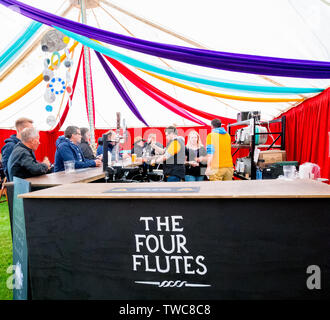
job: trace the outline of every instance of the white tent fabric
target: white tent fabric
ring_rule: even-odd
[[[330,61],[330,0],[249,0],[203,0],[169,0],[165,2],[150,0],[107,0],[112,3],[187,38],[192,39],[209,49],[230,52],[287,58]],[[292,107],[295,103],[268,103],[246,102],[215,98],[178,88],[151,77],[133,68],[140,76],[163,91],[188,105],[204,111],[226,117],[236,118],[237,112],[248,110],[261,110],[263,119],[271,119]],[[87,10],[87,23],[96,27],[127,35],[154,41],[189,46],[193,45],[149,26],[107,5],[105,0],[100,0],[100,6]],[[92,51],[91,59],[96,111],[96,128],[107,128],[116,126],[115,113],[119,111],[129,127],[139,127],[144,126],[130,111],[111,83]],[[158,58],[112,46],[112,49],[138,59],[164,67],[165,63],[175,69],[229,80],[256,83],[263,85],[273,85],[270,80],[285,86],[328,88],[330,80],[304,79],[280,77],[263,77],[256,75],[231,72],[200,67]],[[49,114],[44,107],[48,104],[44,101],[45,81],[7,108],[0,110],[0,128],[12,128],[16,118],[20,116],[27,116],[34,119],[37,127],[41,130],[51,129],[45,120]],[[195,124],[178,116],[151,99],[122,77],[113,69],[119,80],[150,126],[165,126],[173,124],[180,126],[189,126]],[[14,93],[42,72],[45,55],[39,46],[8,76],[0,82],[0,102]],[[32,21],[2,6],[0,6],[0,52],[4,50],[12,40]],[[81,69],[76,91],[70,112],[62,128],[68,125],[88,126]],[[45,0],[21,1],[52,13],[61,14],[70,4],[70,0],[53,1]],[[72,20],[78,20],[80,10],[74,6],[66,17]],[[52,114],[58,116],[61,99],[57,97]],[[244,96],[242,92],[226,91],[214,88],[214,91]],[[75,69],[81,49],[80,44],[74,53]],[[251,96],[268,97],[255,93],[244,93]],[[62,67],[58,73],[64,77],[66,71]],[[44,26],[39,34],[48,27]]]

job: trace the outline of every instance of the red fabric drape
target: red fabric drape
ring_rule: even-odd
[[[105,56],[105,57],[116,69],[141,90],[161,104],[176,113],[176,109],[182,112],[187,111],[204,118],[210,120],[217,118],[221,119],[223,123],[228,123],[229,119],[205,112],[202,111],[189,106],[177,100],[166,94],[142,79],[122,64],[119,62],[109,57]],[[186,117],[182,113],[181,116]]]
[[[281,116],[286,116],[286,145],[287,159],[299,161],[299,163],[310,162],[318,164],[321,169],[321,177],[330,179],[330,151],[329,147],[330,141],[330,87],[316,96],[305,101],[299,105],[282,114]]]
[[[44,131],[40,131],[40,145],[35,153],[37,160],[41,161],[46,155],[52,163],[54,161],[55,153],[56,149],[55,144],[56,140],[59,136],[63,135],[63,131],[52,132]],[[165,135],[164,131],[166,127],[154,127],[152,128],[146,127],[142,128],[128,128],[129,138],[123,146],[123,150],[130,150],[134,142],[134,137],[141,136],[146,140],[150,133],[156,133],[157,137],[157,141],[165,145],[166,145]],[[184,136],[186,140],[188,135],[191,130],[196,130],[200,134],[203,144],[205,144],[207,135],[210,131],[210,126],[199,126],[197,127],[177,127],[179,135]],[[0,150],[4,144],[4,140],[8,138],[11,135],[16,133],[16,130],[0,129]],[[96,140],[102,136],[108,129],[96,129],[95,134]]]

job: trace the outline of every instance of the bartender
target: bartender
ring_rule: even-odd
[[[116,134],[113,130],[110,130],[104,134],[107,134],[108,150],[108,152],[110,152],[112,159],[115,159],[116,155],[116,146],[119,142],[116,138]],[[100,138],[98,140],[98,145],[96,154],[98,155],[96,156],[103,155],[103,140],[104,139]],[[122,155],[120,151],[121,151],[121,149],[118,145],[119,149],[119,159],[125,159],[129,157],[130,156],[126,154]]]
[[[136,154],[137,159],[138,158],[142,158],[144,154],[144,151],[146,146],[146,142],[141,136],[137,136],[136,138],[135,136],[133,147],[131,151],[131,154]]]

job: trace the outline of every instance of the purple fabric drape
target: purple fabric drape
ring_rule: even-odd
[[[147,126],[150,127],[147,123],[143,118],[139,111],[122,86],[118,80],[115,75],[107,64],[106,62],[101,55],[101,54],[95,51],[96,54],[99,60],[110,79],[118,92],[129,108],[137,118]]]
[[[330,62],[277,58],[251,55],[239,54],[191,48],[148,41],[118,34],[89,26],[48,13],[15,0],[0,0],[0,4],[7,6],[17,6],[23,15],[50,26],[57,26],[78,34],[117,46],[160,57],[201,66],[238,72],[278,76],[305,78],[320,78],[330,79]]]

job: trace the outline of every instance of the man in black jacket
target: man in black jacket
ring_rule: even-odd
[[[21,133],[21,141],[17,143],[12,152],[8,160],[8,166],[9,180],[12,181],[14,176],[24,179],[45,174],[50,168],[50,162],[46,157],[42,163],[36,161],[34,153],[37,149],[40,143],[39,138],[39,134],[36,129],[32,127],[33,128],[25,128]]]
[[[21,133],[25,128],[29,128],[33,126],[33,120],[26,118],[20,118],[16,120],[15,125],[17,133],[12,135],[7,139],[5,140],[5,144],[1,150],[2,158],[3,169],[7,177],[7,179],[9,179],[8,170],[7,166],[8,160],[15,146],[18,142],[20,142],[21,137]]]

